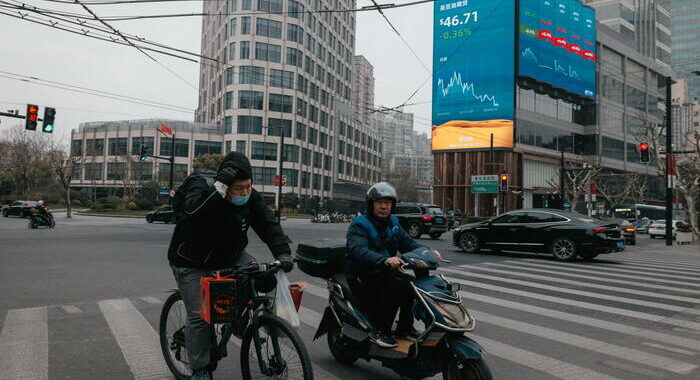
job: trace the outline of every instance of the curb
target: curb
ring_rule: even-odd
[[[145,215],[125,215],[109,214],[95,213],[75,212],[76,215],[87,216],[108,217],[129,218],[141,218],[145,219]]]

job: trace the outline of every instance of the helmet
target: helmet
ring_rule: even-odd
[[[367,211],[371,214],[373,210],[373,201],[380,199],[390,199],[392,202],[392,214],[395,210],[395,207],[398,200],[397,192],[394,187],[390,184],[386,182],[380,182],[371,186],[367,192],[366,196],[367,204]]]
[[[44,205],[44,201],[43,200],[39,200],[37,203],[37,205],[42,206]]]

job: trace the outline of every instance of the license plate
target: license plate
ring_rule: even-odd
[[[443,219],[441,218],[436,218],[436,222],[438,223],[442,223],[443,221]]]
[[[624,247],[624,242],[618,242],[616,243],[618,248],[620,248]]]

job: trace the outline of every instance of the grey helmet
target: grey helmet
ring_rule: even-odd
[[[395,207],[398,200],[397,192],[393,186],[387,182],[380,182],[371,186],[367,192],[366,196],[367,204],[367,211],[371,214],[373,210],[373,201],[380,199],[390,199],[392,202],[392,214],[395,210]]]

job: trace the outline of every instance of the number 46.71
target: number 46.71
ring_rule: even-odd
[[[469,21],[478,22],[478,11],[473,11],[475,12],[470,12],[463,14],[464,18],[465,19],[461,20],[460,19],[459,15],[455,15],[451,17],[447,17],[440,20],[440,24],[448,27],[461,25],[469,23]]]

